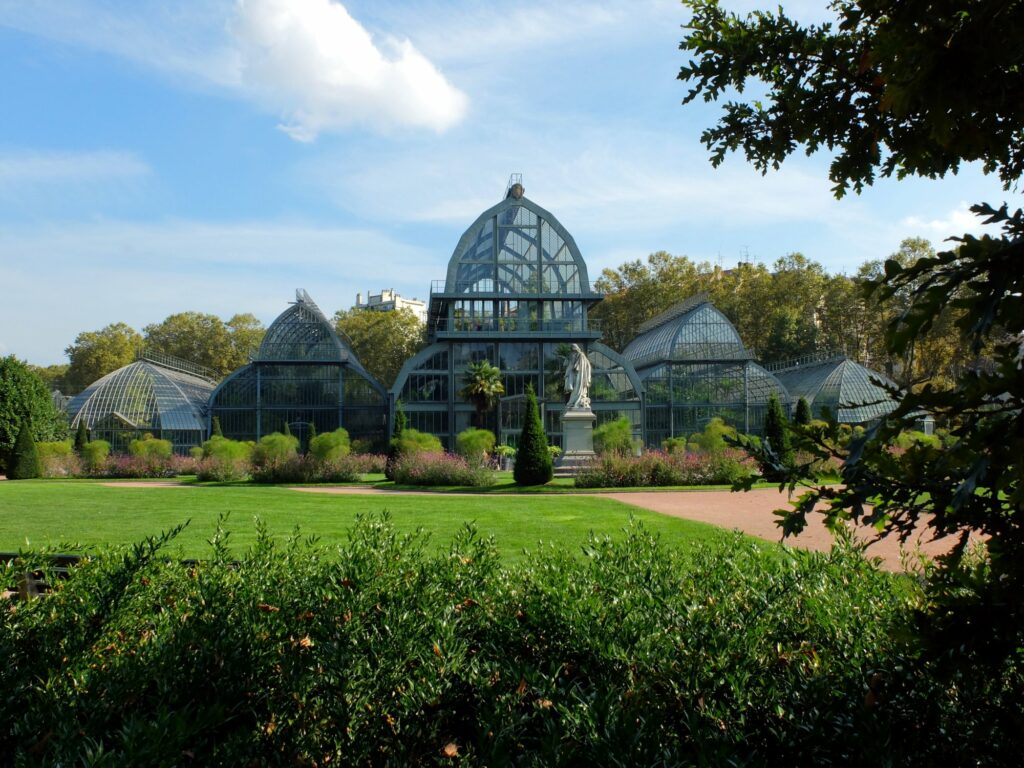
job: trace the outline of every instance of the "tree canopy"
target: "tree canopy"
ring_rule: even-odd
[[[6,466],[23,423],[28,423],[31,428],[31,436],[35,442],[63,439],[67,433],[67,422],[65,416],[55,408],[49,389],[40,377],[30,370],[29,366],[13,356],[0,358],[0,468]]]
[[[924,519],[937,535],[956,534],[960,543],[932,574],[925,632],[942,659],[954,662],[954,674],[1002,675],[1009,700],[1019,702],[1024,690],[1018,657],[1024,640],[1024,272],[1024,212],[978,204],[971,209],[1003,234],[955,237],[952,250],[887,260],[867,284],[871,299],[901,306],[887,321],[883,343],[895,358],[915,355],[939,325],[949,321],[975,356],[986,352],[988,360],[970,365],[968,374],[905,391],[895,413],[844,446],[831,429],[806,428],[801,446],[816,458],[841,458],[842,485],[812,487],[781,519],[785,532],[801,531],[815,505],[824,505],[827,522],[862,519],[905,537]],[[684,102],[720,99],[733,88],[741,97],[749,81],[761,81],[765,95],[726,102],[723,117],[702,136],[717,165],[728,151],[741,150],[762,172],[777,166],[799,147],[811,152],[824,147],[836,153],[829,172],[837,196],[872,183],[876,175],[939,177],[975,160],[1010,188],[1024,172],[1024,2],[881,0],[836,0],[830,6],[838,18],[833,24],[801,25],[779,12],[757,12],[742,18],[722,11],[715,0],[685,0],[694,13],[681,48],[697,56],[678,75],[692,86]],[[951,430],[947,446],[920,443],[894,451],[896,439],[925,412],[933,415]],[[987,557],[979,564],[963,557],[972,531],[987,535]],[[809,478],[808,464],[788,469],[789,488]],[[963,663],[988,669],[965,674]]]
[[[701,136],[717,167],[728,152],[740,150],[762,172],[776,167],[799,146],[811,153],[823,148],[834,153],[829,173],[837,197],[871,184],[878,175],[939,177],[958,170],[963,162],[979,161],[987,172],[996,172],[1008,189],[1024,169],[1024,3],[985,0],[836,0],[829,4],[836,18],[826,23],[800,25],[782,10],[757,12],[744,17],[722,10],[717,0],[683,0],[693,13],[680,48],[695,57],[680,69],[679,78],[691,87],[683,102],[726,100],[720,121]],[[744,95],[750,85],[755,98],[731,98]]]
[[[264,332],[262,324],[251,314],[236,315],[225,322],[215,315],[196,312],[184,312],[171,315],[161,322],[148,325],[144,329],[146,349],[174,356],[209,368],[217,377],[221,377],[246,364],[262,339]]]
[[[143,343],[142,335],[126,324],[121,322],[111,324],[98,331],[88,331],[79,333],[72,345],[68,346],[65,350],[70,362],[65,378],[69,393],[79,392],[101,377],[132,362]]]
[[[410,309],[403,308],[391,311],[381,311],[361,309],[339,310],[334,315],[335,327],[342,336],[348,340],[354,353],[366,370],[385,386],[389,388],[393,385],[404,362],[424,346],[424,325]]]

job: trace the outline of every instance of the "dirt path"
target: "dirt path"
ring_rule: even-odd
[[[665,515],[707,523],[729,529],[736,529],[750,535],[774,542],[780,541],[780,533],[773,510],[788,507],[788,494],[772,489],[758,489],[741,493],[719,490],[697,491],[603,492],[599,496]],[[862,527],[857,532],[858,538],[871,542],[866,553],[881,558],[886,569],[903,570],[903,550],[918,550],[930,556],[946,553],[956,541],[952,536],[933,541],[924,523],[916,536],[903,547],[893,535],[879,541],[873,528]],[[832,536],[823,524],[823,515],[815,513],[810,516],[808,527],[800,536],[787,539],[787,545],[826,552],[832,545]],[[429,491],[394,491],[356,486],[293,487],[301,492],[352,495],[384,495],[400,493],[419,495],[439,495]],[[499,498],[492,494],[458,494],[482,497]]]

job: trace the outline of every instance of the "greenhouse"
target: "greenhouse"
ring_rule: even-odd
[[[225,437],[241,440],[257,440],[267,434],[284,431],[286,423],[292,434],[304,440],[312,426],[318,434],[344,427],[353,440],[362,440],[381,449],[388,434],[388,403],[386,390],[368,373],[306,292],[299,289],[294,303],[271,324],[252,362],[231,374],[216,388],[210,399],[209,419],[217,417]]]
[[[865,367],[842,355],[825,355],[772,365],[774,374],[782,381],[795,401],[802,397],[806,399],[815,418],[821,418],[830,415],[842,424],[867,424],[878,420],[895,410],[897,404],[882,385],[896,388],[896,384],[883,375]]]
[[[647,445],[658,446],[667,437],[686,436],[703,429],[710,420],[717,417],[743,432],[756,434],[761,431],[766,407],[772,394],[776,395],[785,407],[789,401],[787,390],[779,380],[755,362],[731,323],[704,295],[696,295],[641,325],[639,334],[624,350],[623,357],[636,369],[645,389],[645,428]]]
[[[92,438],[109,442],[115,452],[126,452],[129,442],[148,433],[171,442],[176,453],[184,454],[205,439],[207,427],[206,414],[207,401],[216,384],[204,368],[182,360],[150,352],[141,354],[137,360],[99,379],[70,401],[68,411],[72,430],[83,420]]]
[[[601,334],[588,318],[589,309],[602,298],[590,285],[586,265],[572,236],[551,214],[523,196],[523,187],[516,179],[509,186],[504,200],[481,214],[461,238],[449,262],[446,278],[432,285],[428,315],[429,346],[405,363],[391,391],[394,398],[401,401],[410,427],[436,435],[451,449],[456,434],[473,425],[475,407],[461,395],[467,366],[483,359],[500,369],[504,392],[495,409],[483,415],[483,425],[495,432],[500,443],[515,445],[523,424],[525,391],[531,383],[537,395],[549,441],[556,446],[561,444],[561,417],[566,405],[563,376],[573,342],[584,349],[593,366],[591,403],[599,422],[624,416],[629,419],[638,438],[642,435],[640,382],[632,368],[614,351],[598,342]]]

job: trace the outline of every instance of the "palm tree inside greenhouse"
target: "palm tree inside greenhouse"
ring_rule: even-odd
[[[477,428],[486,428],[485,418],[488,412],[494,409],[500,397],[505,392],[500,369],[484,359],[469,364],[463,375],[466,383],[460,392],[460,396],[473,404],[476,411],[475,420]]]

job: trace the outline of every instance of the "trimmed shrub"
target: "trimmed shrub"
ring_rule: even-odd
[[[794,463],[794,453],[790,442],[789,425],[783,412],[781,404],[777,396],[773,393],[769,398],[763,426],[764,441],[776,455],[783,467],[791,467]],[[777,471],[769,465],[761,465],[761,473],[768,481],[777,481],[782,479]]]
[[[262,437],[260,441],[254,446],[252,453],[252,462],[258,466],[290,459],[298,454],[299,440],[290,434],[272,433]]]
[[[671,437],[662,441],[661,447],[665,452],[670,453],[682,452],[687,450],[687,446],[688,440],[684,437]]]
[[[927,446],[936,450],[941,450],[943,447],[943,442],[941,436],[937,435],[929,435],[920,431],[905,431],[898,436],[894,442],[896,447],[903,450],[907,450],[915,446]]]
[[[410,428],[405,428],[395,442],[397,452],[399,456],[408,454],[425,452],[436,453],[444,451],[441,441],[436,436]]]
[[[84,447],[89,441],[88,429],[86,425],[84,417],[79,419],[78,426],[76,430],[74,441],[74,452],[80,456]]]
[[[243,480],[249,476],[253,447],[253,443],[233,440],[215,434],[208,440],[204,442],[201,451],[201,458],[196,469],[197,479],[204,481],[229,482]]]
[[[348,432],[343,428],[338,428],[332,432],[313,436],[309,443],[309,451],[318,461],[334,461],[350,454],[350,442]]]
[[[16,480],[37,478],[41,476],[41,466],[35,443],[31,433],[31,427],[28,420],[23,418],[13,448],[11,461],[7,473],[9,480]]]
[[[440,452],[416,452],[402,454],[396,463],[394,468],[395,482],[399,484],[422,486],[481,486],[493,482],[493,473],[477,465],[472,465],[462,457]]]
[[[528,486],[542,485],[550,481],[553,475],[553,467],[546,437],[540,417],[536,397],[532,385],[528,385],[526,392],[526,409],[524,425],[520,437],[513,474],[516,484]]]
[[[483,466],[486,462],[489,455],[494,448],[496,440],[495,434],[488,430],[471,427],[458,434],[456,440],[457,452],[469,463],[476,466]]]
[[[158,460],[170,459],[173,453],[173,444],[168,440],[158,439],[148,435],[140,439],[135,439],[130,442],[128,447],[129,455],[136,457]]]
[[[735,428],[726,424],[720,417],[713,417],[706,425],[702,432],[691,435],[689,439],[691,444],[699,451],[710,454],[719,453],[729,448],[727,438],[735,439],[738,433]]]
[[[631,423],[628,418],[623,417],[618,419],[602,423],[593,430],[593,437],[594,449],[597,454],[609,454],[628,455],[634,452],[635,444],[633,439]]]
[[[794,413],[793,421],[795,425],[803,426],[808,424],[812,421],[813,417],[810,405],[806,398],[801,396],[798,400]]]
[[[211,437],[224,437],[219,417],[214,415],[212,419],[211,430]]]
[[[91,440],[83,447],[82,454],[82,458],[86,471],[90,473],[95,473],[101,471],[104,464],[110,455],[111,447],[109,442],[102,440]]]

